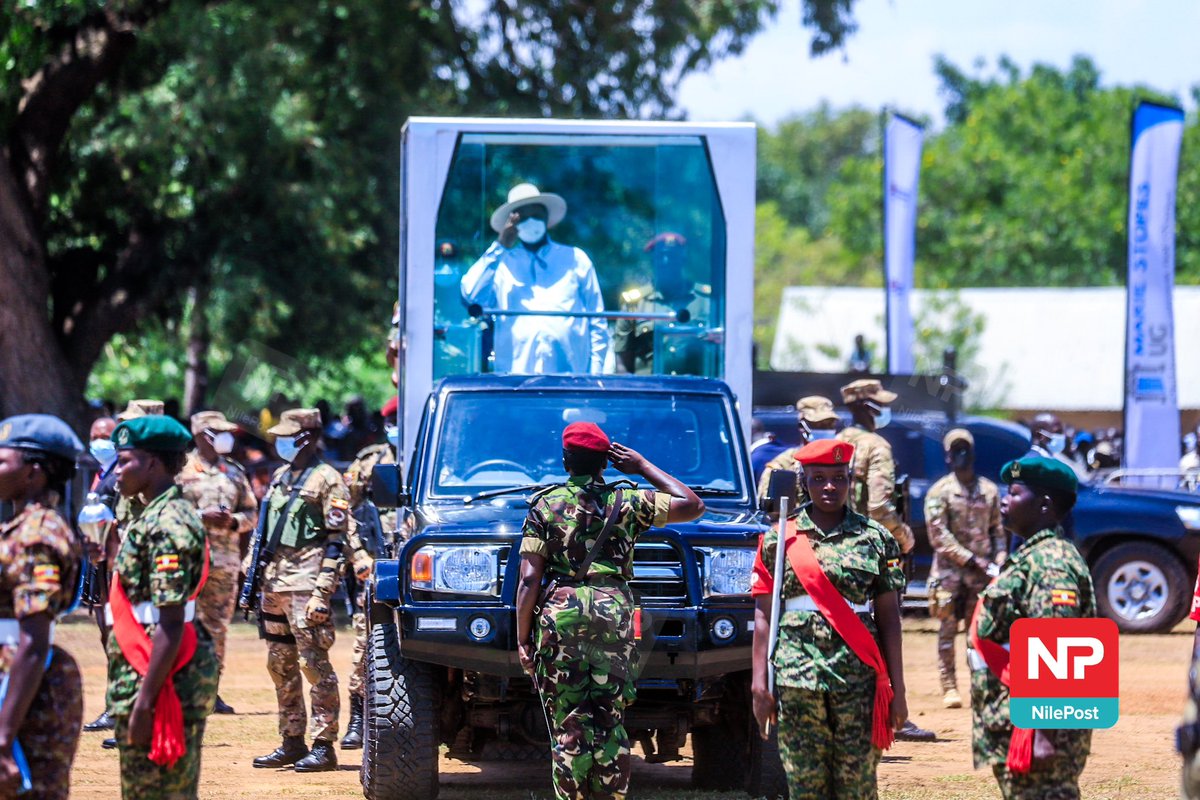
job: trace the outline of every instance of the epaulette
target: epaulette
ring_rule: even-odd
[[[221,456],[222,463],[236,469],[240,474],[244,475],[246,471],[244,466],[239,462],[226,456]]]

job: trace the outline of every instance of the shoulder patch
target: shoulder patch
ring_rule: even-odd
[[[901,568],[901,563],[902,563],[900,558],[890,558],[887,562],[888,569],[897,569]]]
[[[1067,606],[1074,607],[1078,605],[1077,598],[1077,594],[1073,589],[1059,588],[1054,588],[1051,593],[1052,604],[1056,606]]]
[[[158,573],[165,573],[178,571],[180,567],[178,554],[163,554],[156,557],[155,562],[155,571]]]
[[[32,577],[36,582],[50,584],[59,584],[61,581],[60,571],[58,566],[51,564],[40,564],[34,566]]]

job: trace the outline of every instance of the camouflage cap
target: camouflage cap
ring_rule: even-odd
[[[320,430],[322,426],[320,413],[318,409],[297,408],[284,411],[279,423],[269,429],[267,433],[276,436],[293,436],[304,430]]]
[[[216,432],[236,432],[238,428],[237,424],[229,421],[221,411],[208,410],[195,413],[190,419],[192,435],[197,435],[206,430],[212,430]]]
[[[164,414],[164,405],[163,401],[154,399],[136,399],[129,401],[127,406],[117,417],[118,422],[138,418],[144,416],[156,416]]]
[[[843,403],[848,404],[863,401],[872,401],[884,405],[888,405],[897,399],[898,395],[893,392],[883,389],[881,382],[876,379],[860,379],[840,388]]]
[[[972,435],[968,430],[961,428],[956,428],[947,432],[943,438],[942,444],[945,451],[949,451],[955,443],[961,441],[966,442],[973,450],[974,446],[974,439]]]
[[[838,418],[831,400],[822,396],[806,396],[797,401],[795,405],[801,419],[809,423],[818,423]]]

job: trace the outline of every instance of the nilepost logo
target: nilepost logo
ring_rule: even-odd
[[[1010,717],[1013,725],[1020,728],[1057,729],[1110,728],[1117,722],[1119,711],[1119,632],[1113,620],[1097,618],[1076,619],[1020,619],[1011,627],[1010,696]]]

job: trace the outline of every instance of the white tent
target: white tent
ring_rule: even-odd
[[[963,289],[955,292],[913,291],[913,315],[917,325],[943,331],[962,323],[961,314],[982,323],[976,358],[969,364],[960,360],[959,369],[972,380],[967,402],[988,407],[1011,409],[1054,409],[1064,411],[1119,411],[1123,404],[1125,292],[1122,287],[1056,289],[1024,288]],[[883,362],[884,322],[883,289],[808,287],[789,287],[784,293],[770,364],[776,370],[844,371],[857,334],[862,334],[875,351],[876,363]],[[1195,347],[1200,340],[1200,287],[1176,287],[1174,298],[1178,395],[1181,409],[1200,409],[1200,362]],[[917,372],[939,372],[941,357],[930,353],[933,362],[917,363]]]

